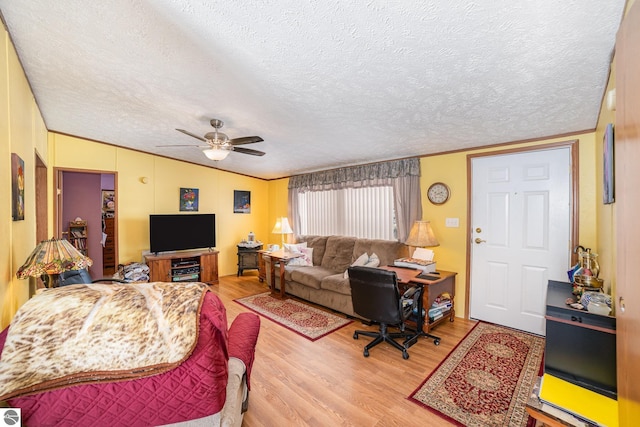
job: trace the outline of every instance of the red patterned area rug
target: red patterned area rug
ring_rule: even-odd
[[[236,302],[253,311],[303,336],[312,341],[314,341],[351,323],[351,320],[333,314],[310,306],[304,303],[290,298],[283,300],[272,297],[269,292],[234,300]]]
[[[516,330],[480,321],[437,368],[408,399],[411,400],[454,423],[463,426],[523,426],[532,425],[525,408],[540,372],[544,349],[544,338]]]

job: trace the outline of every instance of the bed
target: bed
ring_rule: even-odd
[[[0,398],[13,408],[21,408],[22,425],[52,426],[73,425],[112,426],[155,426],[206,421],[206,425],[240,426],[247,406],[251,372],[259,330],[259,317],[252,313],[239,313],[228,330],[225,306],[203,283],[180,284],[156,282],[144,284],[108,285],[75,285],[47,290],[28,301],[17,313],[10,326],[0,334]],[[62,337],[43,344],[40,338],[35,338],[39,332],[48,338],[54,330],[63,330]],[[142,336],[129,330],[131,325],[152,324]],[[85,345],[78,338],[89,330],[95,333]],[[80,295],[88,295],[85,309],[78,309]],[[160,343],[145,340],[154,333],[160,336]],[[118,321],[113,313],[122,313],[124,318]],[[115,306],[107,306],[105,301],[114,302]],[[171,349],[183,347],[183,353]],[[73,323],[73,316],[82,319]],[[51,310],[44,316],[42,310]],[[104,349],[105,355],[96,355]],[[141,359],[131,365],[132,359]]]

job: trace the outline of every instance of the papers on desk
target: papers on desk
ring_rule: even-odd
[[[417,259],[425,261],[433,262],[434,252],[431,250],[424,248],[416,248],[414,252],[412,258]]]
[[[433,260],[434,255],[433,251],[428,249],[422,248],[416,248],[414,252],[412,257],[408,258],[404,258],[398,259],[394,261],[394,265],[401,267],[405,267],[417,269],[421,270],[425,273],[431,273],[436,271],[436,264]]]

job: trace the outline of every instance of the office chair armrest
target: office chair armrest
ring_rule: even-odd
[[[402,299],[406,299],[413,298],[414,295],[417,290],[418,292],[418,288],[415,286],[413,286],[405,291],[401,297]]]
[[[91,283],[124,283],[122,284],[130,283],[124,280],[112,278],[99,278],[101,279],[96,279],[91,281]]]

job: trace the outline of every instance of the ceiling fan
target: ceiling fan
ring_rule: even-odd
[[[263,156],[265,152],[237,146],[241,145],[255,143],[263,141],[262,137],[256,136],[251,136],[231,139],[225,134],[218,130],[224,125],[223,121],[216,119],[211,119],[210,123],[214,130],[213,132],[208,132],[202,137],[182,129],[175,129],[180,132],[207,143],[207,145],[197,147],[206,148],[203,152],[209,159],[217,161],[222,160],[232,151],[257,156]],[[174,146],[185,146],[183,145],[171,145]]]

